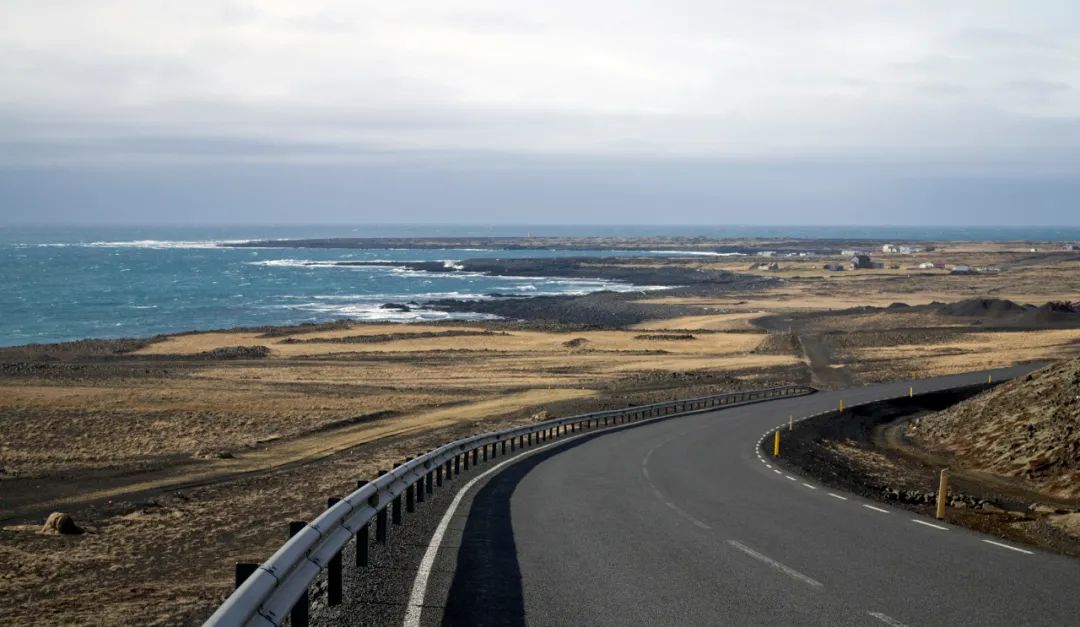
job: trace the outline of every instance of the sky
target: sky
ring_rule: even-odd
[[[319,1],[4,0],[0,5],[0,222],[449,222],[482,223],[1080,225],[1080,6],[1073,0],[764,0],[564,1]]]

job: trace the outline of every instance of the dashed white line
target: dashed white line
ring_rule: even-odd
[[[834,493],[829,492],[828,495],[831,497],[841,500],[848,500],[848,498]]]
[[[907,627],[907,625],[881,612],[868,612],[869,615],[892,627]]]
[[[885,509],[879,508],[875,506],[867,504],[862,504],[863,507],[879,512],[888,514],[890,512],[889,511]]]
[[[982,541],[989,544],[1008,549],[1025,554],[1031,555],[1035,553],[1030,551],[1016,547],[986,539],[983,539]]]
[[[773,468],[773,472],[777,474],[782,474],[780,470],[774,469]]]
[[[817,487],[807,483],[803,482],[802,485],[810,489],[815,490],[817,489]]]
[[[789,475],[785,475],[785,478],[789,480],[795,481],[797,479],[794,477]]]
[[[918,519],[912,519],[913,522],[929,527],[935,528],[935,529],[948,531],[949,529],[946,527],[928,522]]]
[[[729,540],[728,543],[732,546],[748,555],[777,569],[791,577],[815,587],[823,587],[822,583],[752,549],[735,540]]]

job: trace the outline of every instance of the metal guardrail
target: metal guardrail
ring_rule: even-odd
[[[406,496],[409,511],[438,485],[460,473],[461,469],[480,463],[498,455],[536,444],[588,429],[625,424],[662,416],[699,412],[715,408],[812,393],[814,389],[807,386],[791,385],[652,404],[549,420],[521,427],[473,436],[452,442],[400,465],[339,500],[332,499],[333,504],[311,522],[297,527],[289,540],[262,565],[237,565],[237,588],[203,625],[208,627],[275,626],[282,624],[291,613],[293,627],[306,624],[309,587],[323,569],[329,568],[328,599],[332,605],[341,598],[341,551],[354,537],[363,542],[363,559],[366,563],[368,527],[372,521],[376,521],[376,541],[385,543],[387,508],[392,508],[394,523],[401,522],[401,497]]]

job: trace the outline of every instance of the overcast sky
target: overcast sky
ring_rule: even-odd
[[[1080,6],[1074,1],[825,0],[489,1],[300,1],[4,0],[0,4],[0,221],[230,221],[703,223],[1080,224]]]

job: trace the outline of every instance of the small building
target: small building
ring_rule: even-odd
[[[853,249],[846,249],[841,251],[841,256],[850,258],[850,257],[861,254],[865,254],[862,251]]]
[[[849,265],[852,270],[867,269],[873,268],[873,263],[869,255],[863,254],[855,254],[849,261]]]
[[[756,270],[777,271],[779,270],[779,266],[777,262],[773,261],[774,262],[763,262],[751,264],[748,270]]]
[[[915,267],[918,269],[933,269],[937,266],[932,262],[922,262]]]
[[[964,275],[973,273],[971,267],[967,265],[962,264],[951,266],[950,273],[956,275]]]
[[[882,246],[881,252],[886,254],[897,253],[901,251],[898,246],[894,244],[886,244]]]
[[[1063,246],[1064,250],[1071,251],[1080,251],[1080,245],[1076,244],[1066,244]]]
[[[772,257],[776,255],[776,251],[760,251],[756,254],[759,256],[766,257]]]
[[[822,268],[828,271],[843,271],[845,267],[841,264],[837,263],[827,263]]]

